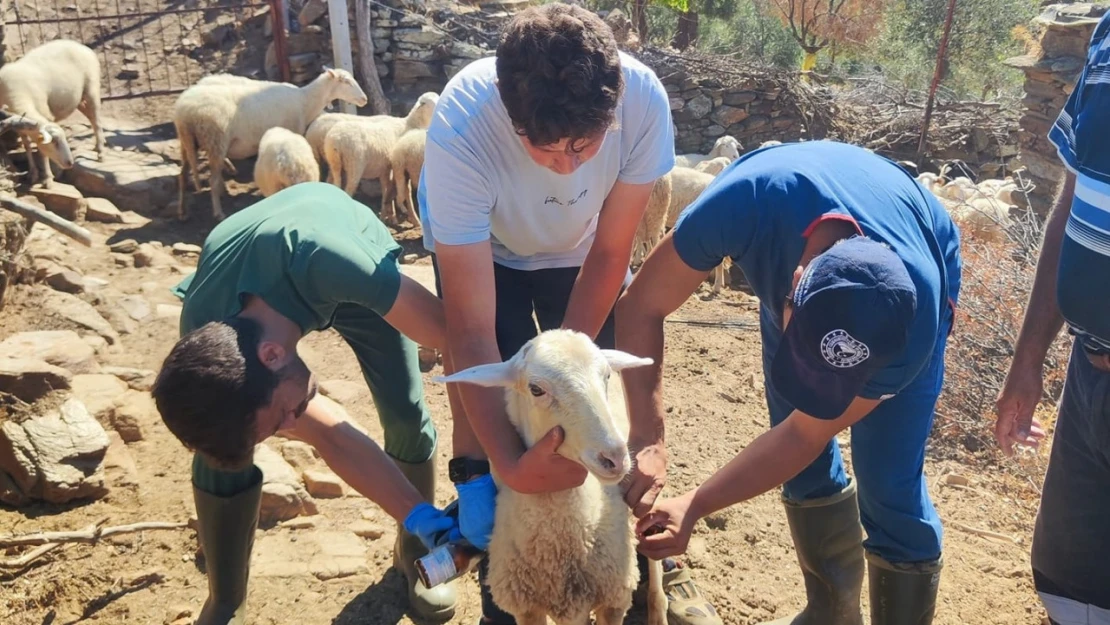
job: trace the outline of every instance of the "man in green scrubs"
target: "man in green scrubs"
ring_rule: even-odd
[[[456,589],[451,584],[428,589],[418,582],[412,563],[445,533],[457,535],[457,521],[434,507],[436,431],[425,406],[416,345],[443,346],[444,322],[440,299],[400,271],[397,258],[402,250],[373,212],[333,185],[302,182],[229,216],[207,236],[196,271],[174,289],[184,301],[180,324],[181,337],[164,362],[152,392],[166,426],[194,455],[191,478],[198,517],[198,534],[207,564],[209,595],[197,624],[244,623],[249,560],[258,519],[262,474],[253,462],[253,446],[277,432],[312,444],[335,473],[399,522],[393,562],[407,576],[410,605],[421,617],[442,620],[454,614]],[[331,414],[316,397],[316,380],[297,353],[297,342],[309,332],[334,327],[355,352],[384,430],[384,450],[363,433]]]

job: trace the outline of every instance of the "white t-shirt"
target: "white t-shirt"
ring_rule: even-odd
[[[626,87],[616,111],[618,126],[606,134],[599,152],[570,175],[560,175],[532,161],[514,130],[496,87],[495,56],[472,61],[448,82],[438,100],[428,132],[425,155],[418,192],[425,247],[433,253],[436,240],[448,245],[470,244],[490,239],[495,261],[504,266],[524,270],[581,266],[591,246],[602,205],[616,181],[632,184],[649,183],[670,171],[675,163],[673,129],[668,95],[654,71],[622,51],[620,58]]]

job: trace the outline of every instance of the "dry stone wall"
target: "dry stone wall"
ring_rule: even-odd
[[[1020,121],[1020,159],[1027,169],[1028,176],[1036,186],[1030,195],[1033,210],[1042,215],[1047,213],[1064,170],[1054,147],[1047,136],[1051,127],[1073,90],[1084,65],[1090,38],[1099,20],[1110,8],[1107,4],[1078,3],[1069,5],[1050,5],[1034,21],[1034,26],[1041,31],[1040,51],[1007,60],[1007,64],[1025,72],[1025,96],[1022,102],[1024,111]]]

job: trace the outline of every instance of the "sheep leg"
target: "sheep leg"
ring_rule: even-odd
[[[228,173],[233,176],[239,175],[237,169],[229,158],[225,157],[223,160],[223,165]]]
[[[40,181],[40,176],[37,164],[35,160],[36,155],[32,141],[26,135],[21,135],[20,140],[26,153],[28,164],[31,184],[32,186],[36,183]]]
[[[416,207],[414,198],[419,188],[419,169],[410,176],[406,169],[406,176],[408,180],[407,188],[411,191],[407,194],[408,202],[408,207],[412,221],[415,226],[422,226]]]
[[[663,585],[663,576],[662,561],[648,558],[648,572],[646,602],[647,611],[646,618],[647,625],[667,625],[667,612],[668,604]]]
[[[722,287],[724,278],[724,265],[723,262],[713,269],[714,282],[713,280],[712,293],[715,295],[719,293]]]
[[[102,128],[99,121],[100,99],[97,86],[95,91],[87,92],[82,102],[78,105],[78,109],[89,121],[93,131],[95,140],[95,151],[97,155],[97,160],[102,160],[105,146],[105,142]]]
[[[613,607],[605,607],[596,611],[595,615],[596,625],[623,625],[624,620],[627,612],[627,608]],[[664,610],[667,608],[664,604]]]
[[[358,185],[361,180],[361,176],[365,169],[365,165],[360,162],[352,162],[358,159],[348,159],[344,168],[344,174],[346,178],[344,188],[348,195],[353,197]]]
[[[399,222],[397,214],[396,206],[394,202],[396,196],[390,176],[390,172],[388,170],[378,177],[382,193],[381,214],[384,221],[394,226],[398,226]],[[385,219],[387,212],[389,216],[388,220]]]
[[[223,168],[219,165],[225,160],[228,146],[227,136],[217,138],[214,145],[204,147],[208,159],[210,175],[210,191],[212,202],[212,216],[217,221],[222,221],[225,217],[221,205],[221,197],[225,189],[223,177]]]

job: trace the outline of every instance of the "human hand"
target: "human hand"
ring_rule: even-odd
[[[458,494],[459,528],[463,537],[476,547],[483,550],[487,549],[494,522],[497,488],[490,474],[486,474],[465,482],[454,485]]]
[[[689,509],[692,501],[691,493],[677,497],[657,501],[653,509],[639,519],[636,525],[636,532],[639,539],[638,550],[646,557],[657,560],[682,554],[686,551],[694,523],[698,520],[696,514],[691,514]]]
[[[565,434],[561,427],[557,426],[550,430],[518,459],[515,465],[501,471],[500,475],[503,482],[515,491],[528,494],[534,494],[564,490],[576,487],[583,484],[589,472],[582,465],[558,454],[557,450],[564,440]]]
[[[634,460],[632,469],[620,484],[625,501],[638,519],[650,511],[665,483],[667,460],[666,450],[663,441],[654,441],[647,443],[638,443],[630,440],[629,448]]]
[[[421,502],[415,506],[405,518],[403,524],[404,529],[419,538],[426,548],[431,549],[444,542],[455,540],[461,537],[457,520],[443,511],[426,502]]]
[[[1013,444],[1024,445],[1037,448],[1045,434],[1040,423],[1033,419],[1033,413],[1042,396],[1043,390],[1043,379],[1040,367],[1024,367],[1012,365],[995,403],[996,413],[995,436],[1000,447],[1007,456],[1013,456]]]

